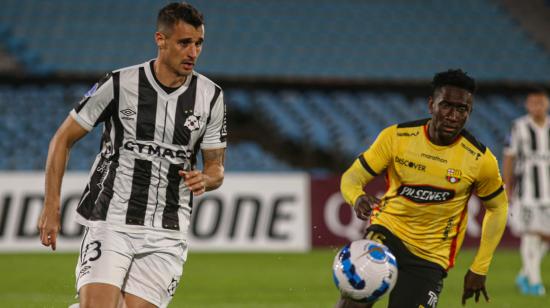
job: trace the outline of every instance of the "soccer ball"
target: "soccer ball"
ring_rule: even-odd
[[[396,260],[394,256],[387,247],[380,243],[369,240],[357,240],[343,247],[337,254],[333,263],[333,276],[335,284],[340,291],[343,297],[366,303],[374,302],[387,293],[391,292],[396,283],[398,273]]]

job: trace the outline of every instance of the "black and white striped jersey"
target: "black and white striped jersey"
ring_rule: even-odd
[[[87,226],[104,225],[119,231],[138,232],[153,230],[166,232],[169,237],[186,238],[192,208],[192,194],[178,174],[181,169],[190,170],[195,165],[197,152],[202,149],[226,148],[226,112],[221,88],[205,77],[195,72],[186,80],[185,84],[169,93],[159,83],[154,75],[152,61],[114,71],[99,82],[87,93],[77,107],[71,111],[71,116],[83,127],[89,131],[103,121],[104,125],[100,151],[90,171],[89,180],[77,209],[77,221]]]
[[[516,195],[521,203],[527,205],[550,205],[550,122],[547,118],[545,125],[540,126],[535,123],[530,116],[527,115],[514,120],[509,140],[504,150],[505,154],[515,156]]]

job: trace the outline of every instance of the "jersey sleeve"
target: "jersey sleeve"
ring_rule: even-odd
[[[343,175],[341,179],[340,187],[343,198],[349,204],[354,206],[358,197],[364,194],[363,187],[376,176],[386,169],[392,159],[392,143],[395,133],[396,125],[383,130],[378,136],[374,143],[370,146],[368,150],[363,153],[356,159],[352,165]]]
[[[518,139],[519,135],[518,128],[519,130],[519,125],[515,121],[512,126],[511,130],[508,136],[507,137],[504,147],[504,154],[507,155],[513,156],[517,156],[517,155],[519,151],[519,141]]]
[[[74,120],[84,128],[89,131],[93,129],[93,127],[106,120],[111,115],[112,111],[111,104],[114,98],[114,90],[112,74],[107,74],[89,90],[75,108],[70,113]]]
[[[395,125],[387,128],[382,131],[374,142],[369,148],[368,150],[361,154],[358,158],[364,169],[374,176],[375,176],[383,172],[390,164],[393,158],[393,142],[397,127]]]
[[[497,161],[495,157],[487,147],[487,151],[482,157],[481,166],[478,174],[478,178],[475,183],[476,192],[479,198],[483,201],[489,201],[503,192],[503,182],[499,170]]]
[[[201,149],[208,149],[225,148],[226,146],[227,129],[226,125],[226,107],[223,96],[223,92],[219,91],[218,98],[214,97],[215,102],[211,110],[206,129],[201,145]]]

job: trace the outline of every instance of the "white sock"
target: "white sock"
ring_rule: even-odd
[[[542,254],[541,253],[543,249],[542,242],[539,236],[531,234],[527,234],[522,236],[520,249],[522,258],[522,263],[523,267],[522,269],[523,273],[527,276],[528,280],[531,285],[541,283],[540,265],[541,265]]]

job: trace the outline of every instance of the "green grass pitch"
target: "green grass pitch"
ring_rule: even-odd
[[[236,253],[190,253],[181,284],[170,307],[209,308],[207,307],[254,308],[269,307],[277,308],[332,307],[339,296],[332,282],[331,266],[335,250],[316,250],[307,254],[271,253],[252,254]],[[65,307],[74,302],[74,269],[77,256],[73,254],[51,253],[41,254],[0,254],[0,307]],[[496,308],[517,307],[549,307],[550,300],[549,296],[541,298],[521,296],[515,288],[514,281],[520,262],[517,251],[501,250],[496,253],[488,280],[488,290],[492,302],[475,304],[472,299],[465,307],[492,307]],[[462,280],[467,266],[473,257],[473,252],[465,250],[459,256],[457,265],[450,273],[445,283],[438,307],[446,308],[461,307],[460,300],[462,289]],[[546,257],[543,266],[543,278],[548,286],[550,279],[550,257]],[[384,300],[374,307],[385,307]]]

